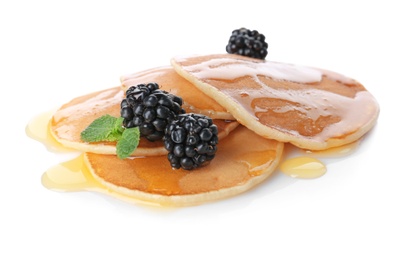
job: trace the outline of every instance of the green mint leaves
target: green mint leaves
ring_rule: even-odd
[[[126,158],[131,155],[131,154],[137,147],[139,143],[140,136],[140,132],[137,126],[132,128],[126,128],[123,132],[116,146],[117,156],[122,159]]]
[[[81,132],[81,140],[87,142],[113,141],[117,142],[116,147],[116,151],[117,155],[120,159],[124,159],[130,156],[137,147],[139,143],[140,137],[140,132],[137,127],[131,128],[125,128],[122,126],[123,118],[121,117],[117,118],[109,115],[105,115],[98,118],[91,123],[85,130]]]

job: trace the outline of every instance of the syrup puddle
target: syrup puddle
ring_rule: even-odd
[[[91,191],[97,192],[111,196],[128,203],[144,206],[161,206],[157,204],[140,200],[124,195],[120,194],[105,187],[102,184],[95,180],[84,163],[84,153],[82,153],[75,158],[58,164],[48,169],[42,176],[41,181],[43,186],[48,189],[62,192]],[[50,120],[55,112],[56,111],[48,111],[37,116],[32,120],[29,123],[26,128],[26,133],[29,137],[42,143],[50,152],[74,152],[74,150],[63,146],[55,140],[48,130]]]
[[[161,205],[144,201],[118,193],[104,186],[95,179],[84,164],[83,152],[75,158],[65,162],[56,165],[48,169],[42,176],[42,183],[45,188],[52,190],[69,192],[80,191],[92,191],[102,193],[132,204],[144,206],[170,206],[168,205]],[[343,157],[352,153],[356,150],[360,141],[347,145],[322,151],[313,151],[303,150],[289,144],[285,144],[284,150],[284,154],[278,170],[288,176],[298,179],[312,179],[322,177],[326,172],[326,166],[319,158],[332,158]],[[29,122],[26,128],[26,133],[29,137],[38,141],[45,145],[48,150],[54,152],[74,152],[73,149],[66,148],[56,141],[48,130],[50,120],[55,111],[49,111],[39,115]]]
[[[44,187],[50,190],[62,192],[68,192],[91,191],[107,195],[127,203],[138,206],[145,207],[152,210],[164,211],[164,212],[178,209],[175,205],[167,203],[162,204],[142,200],[119,193],[103,185],[94,178],[84,162],[84,152],[75,158],[58,164],[50,168],[42,175],[41,182]]]
[[[337,158],[344,157],[348,155],[353,153],[357,148],[360,142],[360,140],[350,144],[321,151],[317,151],[303,150],[292,145],[288,144],[285,145],[285,156],[280,164],[279,169],[282,173],[293,178],[302,179],[313,179],[321,177],[327,172],[326,164],[322,160],[330,158]]]
[[[51,190],[65,192],[88,191],[98,192],[104,194],[111,196],[128,203],[144,206],[161,206],[158,204],[141,200],[117,193],[104,186],[94,179],[90,172],[84,163],[84,152],[82,154],[71,160],[60,163],[48,169],[42,176],[41,182],[44,187]],[[167,206],[169,205],[162,205]]]
[[[310,157],[305,157],[301,156],[301,157],[292,158],[286,160],[281,164],[280,169],[283,173],[291,177],[296,178],[308,179],[317,178],[323,176],[326,172],[326,167],[324,163],[317,159]]]
[[[57,142],[48,129],[50,120],[54,114],[56,110],[52,110],[40,114],[33,119],[29,122],[25,129],[27,136],[41,143],[50,151],[55,153],[62,152],[73,152],[74,150],[63,146],[58,142]]]
[[[83,153],[76,158],[56,165],[50,168],[43,174],[42,179],[42,183],[45,187],[53,190],[62,191],[79,191],[92,190],[103,189],[105,188],[95,181],[89,172],[86,168],[83,162]]]

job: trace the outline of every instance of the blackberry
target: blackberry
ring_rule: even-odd
[[[211,118],[204,115],[190,113],[178,115],[177,119],[170,122],[166,129],[164,139],[164,146],[169,151],[168,155],[168,159],[172,167],[177,169],[182,168],[186,170],[190,170],[209,164],[214,157],[217,150],[218,138],[218,129]]]
[[[233,54],[237,54],[254,58],[263,59],[267,56],[268,52],[267,50],[268,46],[267,42],[265,42],[265,36],[257,31],[255,30],[251,30],[244,28],[239,28],[241,29],[234,30],[230,36],[228,44],[226,48],[227,53]]]
[[[179,97],[160,89],[158,83],[148,83],[130,87],[126,92],[126,96],[121,103],[121,117],[124,117],[123,126],[127,128],[139,127],[140,131],[140,136],[152,141],[160,140],[163,138],[165,129],[169,122],[169,121],[174,119],[180,114],[185,113],[184,109],[182,109],[182,99]]]

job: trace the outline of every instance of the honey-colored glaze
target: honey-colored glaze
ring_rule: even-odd
[[[324,175],[327,171],[326,164],[321,160],[332,158],[339,158],[344,157],[353,153],[357,150],[360,143],[361,143],[362,139],[357,140],[357,141],[344,145],[323,150],[308,150],[302,149],[290,144],[285,145],[285,151],[283,156],[284,158],[279,166],[279,171],[290,177],[300,179],[311,179],[320,177]]]
[[[317,178],[323,176],[327,170],[325,164],[319,160],[315,158],[310,157],[306,157],[300,156],[302,157],[296,157],[285,160],[280,166],[280,169],[284,174],[294,178],[309,179]]]
[[[375,124],[379,111],[379,107],[375,99],[361,84],[354,80],[333,72],[306,67],[249,58],[237,55],[225,54],[214,55],[179,57],[172,58],[172,65],[178,73],[193,83],[205,93],[214,98],[231,113],[238,121],[257,133],[263,136],[285,142],[290,142],[299,147],[307,149],[320,150],[342,145],[355,141],[365,134]]]
[[[97,189],[104,188],[101,184],[94,179],[85,165],[83,161],[83,155],[80,155],[75,158],[71,160],[64,162],[58,164],[48,169],[42,176],[41,180],[43,185],[47,188],[52,190],[61,191],[84,191]]]
[[[143,71],[132,74],[122,76],[121,79],[122,88],[126,91],[129,87],[152,82],[157,82],[160,88],[175,95],[182,97],[184,102],[183,107],[186,111],[191,111],[195,113],[203,114],[209,116],[214,119],[223,119],[234,120],[233,116],[229,113],[212,98],[206,95],[184,78],[178,75],[174,69],[168,65],[164,67],[160,67]]]
[[[357,150],[362,140],[363,139],[359,139],[356,141],[340,146],[334,147],[324,150],[302,150],[305,156],[310,156],[322,158],[329,158],[344,157],[353,153]]]
[[[172,169],[165,156],[157,156],[125,159],[121,160],[112,155],[101,155],[90,153],[85,154],[86,162],[91,171],[102,184],[123,194],[149,200],[168,203],[190,204],[227,197],[243,192],[263,180],[277,168],[283,148],[283,143],[261,137],[244,127],[240,126],[219,143],[216,156],[209,165],[190,171]]]
[[[146,206],[156,206],[159,204],[147,202],[115,192],[109,189],[96,180],[91,174],[91,173],[84,163],[84,153],[75,158],[58,164],[48,169],[42,176],[41,181],[43,186],[51,190],[66,192],[91,191],[101,193],[135,205]]]
[[[108,114],[115,117],[120,117],[120,104],[124,96],[124,92],[120,87],[116,87],[88,94],[74,99],[64,105],[55,112],[50,122],[50,132],[55,139],[65,146],[82,151],[104,154],[116,154],[115,142],[107,142],[87,143],[80,140],[81,132],[95,120],[101,116]],[[144,138],[141,138],[138,148],[134,151],[132,155],[139,156],[162,155],[167,153],[162,141],[151,142]],[[226,120],[214,119],[214,123],[218,126],[219,134],[220,139],[224,137],[239,124],[235,121],[230,121]]]
[[[56,140],[51,134],[49,130],[50,124],[49,126],[50,120],[55,112],[55,110],[51,110],[38,115],[29,122],[26,127],[26,132],[27,136],[31,138],[44,144],[46,148],[50,151],[55,152],[69,152],[74,150],[63,146],[58,142]]]
[[[286,157],[302,156],[303,157],[326,158],[333,158],[344,157],[354,153],[358,148],[362,140],[362,137],[358,140],[341,146],[334,147],[324,150],[314,150],[302,149],[291,144],[285,144],[285,151]]]

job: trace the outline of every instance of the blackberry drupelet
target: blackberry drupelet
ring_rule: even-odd
[[[158,83],[148,83],[130,87],[126,92],[126,96],[121,103],[121,115],[124,119],[123,124],[125,128],[139,127],[140,131],[140,136],[152,141],[161,140],[164,135],[165,129],[169,122],[174,119],[180,114],[186,113],[182,107],[182,99],[179,97],[160,89]]]
[[[170,122],[167,127],[165,132],[164,141],[165,148],[169,151],[168,159],[172,167],[177,169],[182,168],[186,170],[190,170],[209,164],[214,157],[217,150],[218,138],[218,129],[211,118],[204,115],[190,113],[178,115],[177,119]]]
[[[237,54],[254,58],[263,59],[267,56],[268,52],[267,50],[268,46],[264,35],[255,30],[251,30],[244,28],[239,28],[241,29],[234,30],[230,36],[228,44],[226,48],[227,53],[233,54]]]

